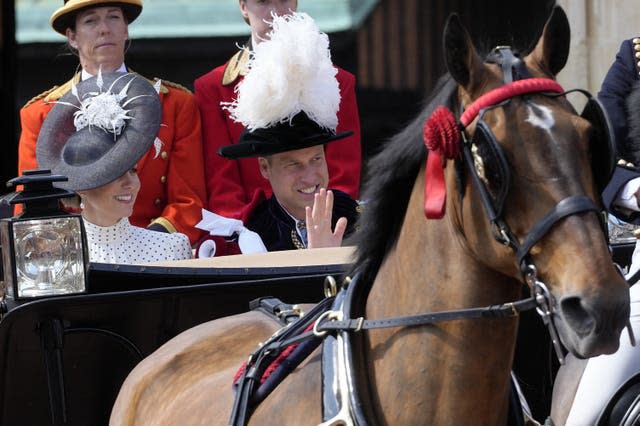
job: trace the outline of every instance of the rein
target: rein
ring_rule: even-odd
[[[316,337],[323,337],[330,331],[343,331],[358,332],[362,330],[386,328],[419,326],[434,324],[447,321],[466,319],[495,318],[501,318],[517,316],[521,312],[529,310],[539,306],[535,296],[518,301],[484,307],[445,311],[373,320],[365,320],[364,317],[344,319],[341,311],[327,311],[316,321],[313,332]]]

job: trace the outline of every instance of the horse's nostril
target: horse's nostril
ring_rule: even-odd
[[[582,305],[580,297],[566,297],[561,300],[560,305],[563,317],[568,326],[576,332],[580,336],[584,336],[590,333],[595,326],[595,320],[591,313],[584,309]]]

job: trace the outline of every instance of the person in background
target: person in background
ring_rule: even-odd
[[[137,166],[141,187],[130,220],[135,225],[163,232],[180,232],[187,235],[193,244],[204,234],[194,227],[201,218],[201,211],[206,195],[205,191],[200,118],[195,100],[190,92],[178,84],[157,80],[162,108],[162,123],[148,152],[140,158]],[[68,81],[35,97],[20,110],[20,117],[22,130],[19,142],[19,172],[38,168],[36,157],[36,143],[43,122],[57,100],[67,93],[72,85],[103,72],[127,72],[125,53],[129,42],[129,24],[135,20],[142,11],[142,0],[69,0],[52,14],[50,22],[53,29],[67,38],[68,46],[78,56],[81,70]]]
[[[602,84],[598,97],[607,112],[616,141],[617,155],[620,159],[609,182],[602,195],[603,202],[608,212],[626,223],[640,225],[640,208],[638,202],[640,198],[640,157],[640,64],[636,55],[640,50],[640,38],[622,41],[620,49]],[[564,364],[559,371],[555,382],[572,384],[558,389],[575,388],[575,397],[570,401],[571,407],[566,413],[566,417],[560,417],[566,411],[560,406],[552,406],[552,416],[554,423],[575,426],[602,424],[622,424],[622,418],[629,408],[621,406],[613,413],[613,419],[599,419],[608,412],[607,407],[616,403],[615,395],[627,393],[626,397],[632,399],[640,395],[640,382],[637,377],[640,372],[640,345],[633,345],[630,333],[622,332],[619,349],[615,353],[582,360],[568,354]],[[640,285],[636,284],[640,270],[640,245],[637,240],[631,263],[626,276],[630,283],[630,314],[629,329],[636,339],[640,336]],[[554,402],[558,399],[554,388]]]
[[[57,174],[68,176],[68,181],[56,185],[75,192],[80,195],[82,215],[87,235],[90,262],[136,264],[158,261],[187,259],[191,257],[191,246],[186,235],[179,233],[161,233],[130,225],[129,221],[141,184],[137,174],[136,163],[151,147],[161,123],[162,106],[156,89],[140,75],[117,73],[102,74],[99,70],[98,76],[81,81],[58,100],[43,122],[36,150],[39,164]]]
[[[352,136],[350,131],[335,132],[339,121],[337,114],[340,103],[339,85],[328,49],[328,37],[320,31],[308,15],[300,12],[273,18],[269,39],[257,46],[248,65],[249,71],[238,87],[237,100],[225,105],[233,119],[240,121],[245,128],[238,142],[220,148],[220,155],[230,159],[257,158],[256,170],[270,187],[269,193],[259,189],[241,214],[245,226],[259,235],[269,251],[340,246],[344,235],[352,232],[358,215],[358,204],[346,193],[339,190],[326,190],[330,185],[330,174],[325,157],[326,145]],[[291,44],[301,43],[306,46],[305,50],[290,50]],[[294,70],[299,78],[287,78]]]
[[[604,107],[610,120],[614,133],[619,157],[629,162],[632,157],[640,155],[640,146],[636,147],[635,144],[629,142],[629,129],[627,107],[627,99],[633,87],[640,79],[640,68],[637,63],[640,59],[635,54],[640,51],[640,38],[623,40],[613,63],[609,69],[602,83],[598,98]]]
[[[243,158],[233,162],[227,161],[219,156],[218,152],[221,147],[237,143],[244,128],[242,124],[235,121],[221,105],[232,101],[236,96],[235,89],[244,79],[251,50],[269,38],[270,22],[274,17],[297,11],[297,0],[239,0],[239,7],[243,18],[251,29],[251,37],[246,46],[242,48],[225,64],[196,79],[194,83],[195,93],[203,124],[203,141],[206,185],[208,194],[207,209],[226,217],[240,218],[243,210],[255,196],[256,191],[263,191],[268,197],[272,192],[268,182],[261,176],[256,158]],[[327,146],[326,155],[331,187],[342,191],[356,199],[359,193],[361,162],[360,129],[359,117],[355,94],[355,76],[336,67],[340,91],[337,132],[348,130],[354,133],[340,142]],[[309,48],[305,44],[292,42],[290,50],[304,50]],[[287,78],[296,78],[295,74]]]

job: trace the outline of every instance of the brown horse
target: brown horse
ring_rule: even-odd
[[[563,10],[555,8],[534,50],[521,60],[513,57],[483,62],[457,16],[449,19],[444,34],[446,61],[451,77],[442,79],[420,117],[396,138],[370,163],[371,176],[365,188],[367,203],[356,245],[356,270],[362,287],[353,313],[373,319],[499,304],[517,300],[522,293],[522,265],[536,265],[524,274],[530,283],[546,282],[554,297],[554,321],[564,347],[581,358],[616,351],[621,330],[628,321],[628,287],[611,262],[601,220],[593,201],[598,199],[597,178],[607,166],[604,155],[594,152],[604,143],[594,138],[601,124],[579,117],[564,97],[540,93],[512,96],[478,112],[481,117],[469,123],[464,133],[481,146],[480,132],[498,144],[478,147],[476,170],[459,156],[445,162],[446,212],[441,220],[424,219],[425,151],[421,135],[423,122],[441,104],[457,112],[468,109],[482,95],[504,85],[507,80],[532,77],[551,79],[564,65],[568,54],[569,26]],[[510,373],[518,321],[516,314],[504,318],[457,320],[430,325],[364,331],[357,351],[358,389],[369,423],[403,425],[506,424]],[[203,324],[177,336],[139,364],[125,381],[112,412],[111,425],[172,424],[226,424],[235,397],[231,385],[233,374],[250,353],[279,327],[260,313],[252,312]],[[322,422],[320,355],[316,352],[291,374],[252,413],[249,424],[286,425],[317,424]],[[566,209],[565,200],[577,197],[590,207]],[[475,172],[487,182],[478,184],[474,180]],[[489,225],[488,214],[500,218]],[[495,162],[501,155],[506,169]],[[348,420],[327,424],[352,424]]]

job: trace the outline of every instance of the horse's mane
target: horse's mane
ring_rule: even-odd
[[[372,282],[385,256],[395,245],[403,222],[410,195],[419,170],[426,157],[426,151],[422,138],[422,129],[424,121],[437,107],[442,105],[452,109],[456,92],[456,83],[448,73],[440,78],[431,94],[425,101],[425,105],[417,116],[405,129],[386,141],[384,148],[369,161],[363,191],[364,208],[359,220],[357,230],[347,243],[356,246],[356,259],[350,274],[360,273],[360,279],[367,283]]]

